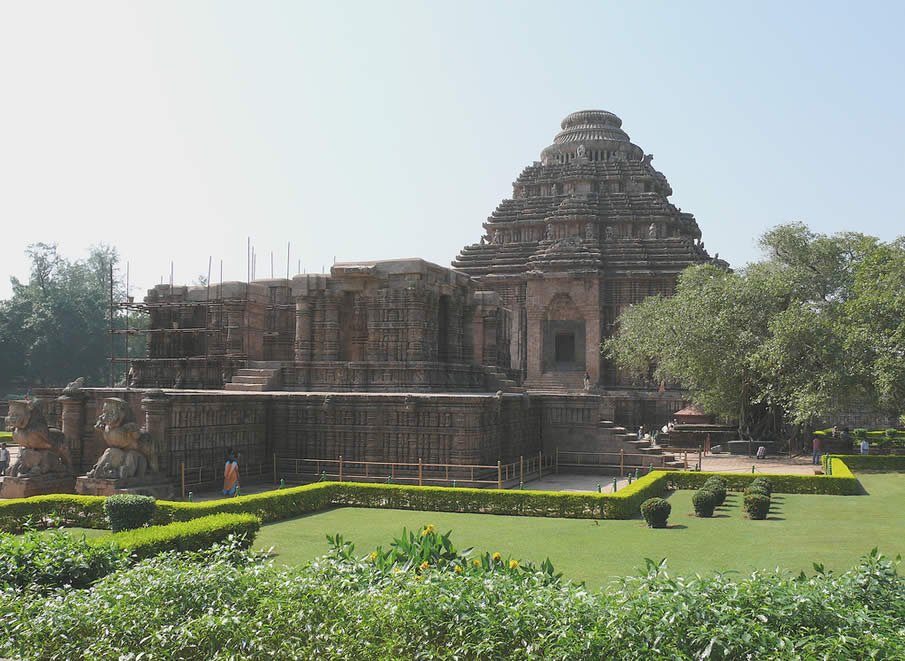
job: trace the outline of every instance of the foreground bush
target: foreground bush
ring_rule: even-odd
[[[154,497],[132,494],[116,494],[106,498],[104,502],[104,510],[113,532],[138,528],[148,524],[152,519],[156,505]]]
[[[669,502],[661,498],[651,498],[642,503],[640,509],[642,515],[649,528],[665,528],[671,510],[671,506]]]
[[[91,543],[83,537],[76,537],[63,531],[38,532],[29,531],[20,536],[0,533],[0,587],[31,588],[40,590],[68,586],[78,588],[85,587],[112,572],[128,565],[128,554],[112,543]]]
[[[260,563],[233,549],[214,551],[202,557],[168,553],[112,575],[86,590],[74,590],[48,598],[32,593],[13,599],[0,592],[0,655],[24,659],[247,659],[251,660],[288,659],[493,659],[626,660],[651,659],[897,659],[905,658],[905,587],[892,562],[874,552],[852,571],[836,576],[820,570],[812,578],[765,571],[740,578],[733,575],[670,577],[663,563],[648,562],[647,570],[614,584],[605,594],[590,593],[581,586],[554,580],[542,573],[521,572],[499,562],[487,570],[471,562],[464,570],[429,568],[387,571],[376,566],[371,554],[358,559],[342,554],[340,544],[330,555],[304,568],[287,569]]]

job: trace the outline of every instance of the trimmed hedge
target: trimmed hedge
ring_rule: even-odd
[[[702,488],[694,493],[692,497],[692,501],[696,517],[708,518],[713,516],[714,510],[718,503],[719,498],[716,493],[705,488]]]
[[[150,557],[166,551],[196,551],[205,549],[216,543],[225,541],[231,535],[244,536],[243,546],[247,547],[251,545],[261,525],[260,519],[252,514],[217,514],[202,517],[189,521],[171,523],[166,525],[141,528],[114,533],[91,540],[95,544],[108,545],[112,542],[122,549],[126,550],[139,559]]]
[[[838,462],[843,462],[850,470],[905,471],[905,455],[824,455],[824,462],[833,459],[837,460],[833,465],[834,475]]]
[[[744,491],[750,483],[760,477],[767,477],[772,484],[774,493],[838,495],[856,495],[859,491],[858,481],[841,459],[834,459],[832,466],[833,475],[794,475],[776,474],[724,473],[688,472],[680,471],[666,473],[667,479],[667,487],[671,489],[696,489],[702,487],[711,475],[718,475],[727,481],[729,491]]]
[[[0,531],[16,533],[21,532],[28,524],[36,524],[47,518],[64,521],[85,528],[107,529],[108,523],[104,508],[105,498],[100,496],[84,496],[65,494],[50,494],[21,499],[0,500]]]
[[[636,515],[642,502],[653,497],[663,497],[668,489],[699,489],[715,477],[720,478],[729,490],[744,491],[753,481],[769,479],[775,493],[853,495],[859,493],[859,485],[846,463],[860,469],[905,470],[905,456],[825,456],[825,463],[832,462],[832,475],[800,475],[653,471],[615,493],[604,494],[408,486],[379,484],[323,482],[240,497],[199,503],[158,501],[151,523],[157,525],[188,521],[212,514],[249,513],[264,522],[278,521],[335,506],[344,506],[571,518],[629,519]],[[54,518],[80,526],[103,529],[107,527],[103,497],[57,494],[0,502],[0,531],[20,532],[27,521]]]
[[[151,521],[156,505],[154,497],[134,494],[116,494],[106,498],[104,505],[105,512],[110,523],[110,527],[113,532],[117,532],[142,527]]]

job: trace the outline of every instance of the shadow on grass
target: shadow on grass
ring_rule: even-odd
[[[342,508],[338,507],[329,507],[320,510],[285,519],[280,519],[262,524],[262,528],[293,521],[296,521],[305,519]]]

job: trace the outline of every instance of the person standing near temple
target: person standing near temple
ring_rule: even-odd
[[[5,442],[0,444],[0,476],[4,476],[7,468],[8,468],[10,460],[10,454],[7,448],[7,444]]]
[[[819,437],[815,434],[812,440],[812,447],[813,453],[812,458],[812,462],[815,466],[820,464],[821,450],[821,441]]]
[[[223,495],[228,496],[234,496],[239,485],[239,471],[237,462],[230,448],[228,454],[224,469]]]

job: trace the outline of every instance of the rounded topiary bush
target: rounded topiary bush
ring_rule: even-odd
[[[692,497],[693,506],[697,517],[707,518],[712,517],[715,508],[717,504],[718,497],[714,492],[706,489],[700,489],[695,492]]]
[[[702,488],[711,492],[715,495],[716,499],[715,506],[721,506],[725,500],[727,492],[727,482],[721,478],[713,477],[707,480]]]
[[[751,484],[745,489],[744,494],[746,496],[752,494],[760,494],[770,498],[771,494],[769,490],[764,485],[758,484]]]
[[[772,481],[767,478],[763,477],[758,477],[751,482],[749,486],[757,485],[763,487],[766,491],[768,495],[771,495],[774,489]]]
[[[771,500],[769,496],[761,493],[750,493],[745,495],[744,500],[744,507],[747,514],[750,519],[761,520],[765,519],[770,510]]]
[[[133,494],[116,494],[106,498],[104,502],[104,509],[113,532],[138,528],[143,526],[151,521],[156,507],[156,502],[153,497]]]
[[[655,497],[647,500],[641,504],[640,509],[642,515],[649,528],[665,528],[671,509],[671,505],[664,499]]]

